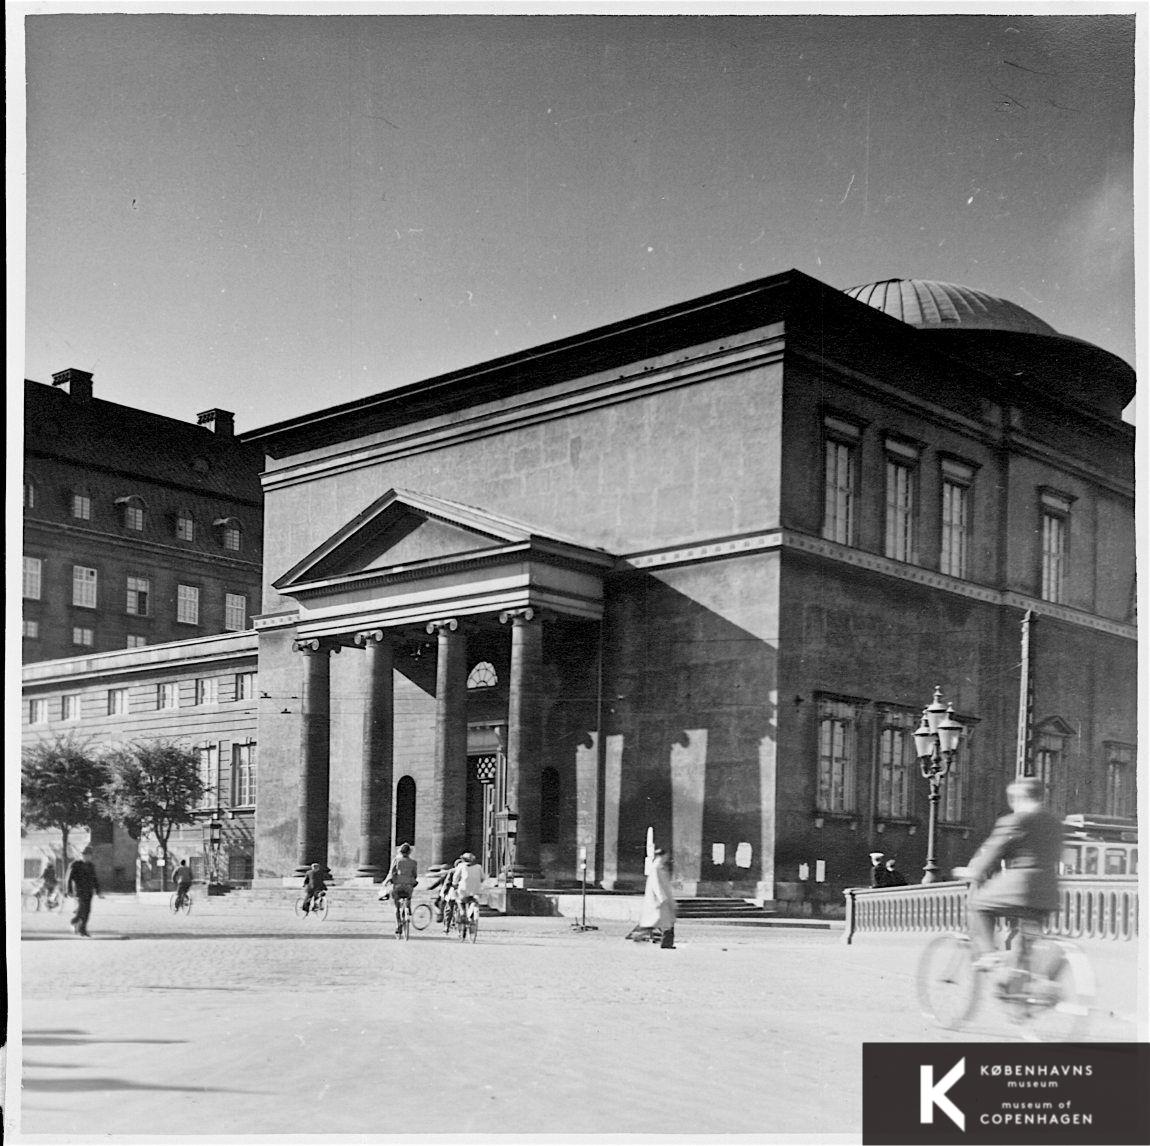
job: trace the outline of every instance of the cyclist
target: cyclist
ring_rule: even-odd
[[[173,876],[173,883],[176,893],[175,910],[180,910],[184,904],[193,881],[192,870],[188,867],[186,859],[182,859]]]
[[[955,876],[970,879],[981,885],[972,893],[968,913],[968,932],[978,956],[975,966],[981,971],[995,967],[999,961],[994,942],[994,926],[998,917],[1041,920],[1059,908],[1058,875],[1063,829],[1060,821],[1043,807],[1043,782],[1035,777],[1022,777],[1011,782],[1005,791],[1012,812],[998,819],[993,830],[967,866],[954,869]]]
[[[417,881],[417,865],[411,857],[412,846],[408,843],[401,844],[388,872],[385,882],[391,885],[391,897],[395,908],[396,918],[396,935],[402,934],[402,925],[400,921],[400,901],[406,900],[410,909],[411,896]]]
[[[312,902],[320,897],[326,889],[325,873],[319,862],[313,862],[304,877],[303,884],[305,895],[302,905],[303,914],[308,914]]]
[[[41,873],[40,882],[34,893],[37,899],[48,901],[58,892],[58,878],[55,865],[52,861],[47,861]]]
[[[482,886],[483,872],[473,853],[465,852],[457,864],[452,877],[455,894],[457,912],[464,912],[472,901],[478,903],[478,895]]]
[[[445,923],[445,929],[449,930],[453,920],[456,901],[456,882],[457,870],[462,860],[462,855],[439,877],[439,888],[436,900],[437,920]]]

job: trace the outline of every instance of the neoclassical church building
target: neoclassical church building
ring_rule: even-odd
[[[411,841],[424,868],[472,849],[494,875],[508,870],[527,887],[572,881],[585,848],[590,879],[608,888],[641,884],[649,838],[671,850],[682,892],[781,898],[799,887],[830,902],[868,876],[867,851],[883,850],[914,880],[926,852],[927,793],[912,735],[937,685],[965,732],[939,804],[938,862],[960,864],[1004,808],[1002,789],[1018,768],[1045,777],[1055,810],[1133,814],[1135,711],[1133,428],[1120,418],[1136,387],[1132,368],[1108,352],[1056,330],[1016,304],[964,287],[918,280],[881,281],[843,292],[791,270],[486,363],[240,435],[265,452],[265,587],[259,616],[259,779],[255,818],[255,881],[279,882],[312,861],[327,862],[339,878],[379,877],[398,842]]]

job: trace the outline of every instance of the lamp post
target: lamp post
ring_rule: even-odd
[[[936,685],[932,704],[923,710],[922,724],[914,734],[915,748],[922,776],[929,781],[929,812],[927,855],[922,884],[936,882],[938,870],[936,859],[936,834],[937,812],[942,783],[954,765],[963,728],[954,718],[952,704],[943,705],[941,701],[941,688]]]

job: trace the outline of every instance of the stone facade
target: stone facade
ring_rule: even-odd
[[[67,735],[90,743],[95,752],[150,739],[176,740],[205,754],[202,765],[212,789],[194,825],[174,830],[169,851],[175,862],[187,858],[197,876],[240,885],[250,884],[254,865],[254,809],[258,788],[258,733],[261,709],[267,711],[266,726],[284,708],[284,701],[264,698],[257,674],[257,642],[253,631],[32,664],[23,667],[23,745]],[[138,875],[145,886],[159,881],[156,842],[145,836],[140,846],[109,824],[95,827],[92,838],[98,873],[105,886],[121,889],[136,886]],[[59,832],[26,830],[21,837],[26,878],[42,859],[60,852]],[[204,844],[205,827],[213,818],[221,822],[221,846],[214,852]],[[69,850],[74,856],[88,839],[83,830],[70,833]]]

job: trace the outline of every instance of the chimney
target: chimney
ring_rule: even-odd
[[[78,402],[89,402],[93,397],[92,374],[75,368],[69,368],[53,374],[53,387],[65,386],[71,398]]]
[[[210,426],[217,435],[224,437],[234,437],[234,413],[223,409],[213,408],[199,414],[197,418],[198,424]]]

